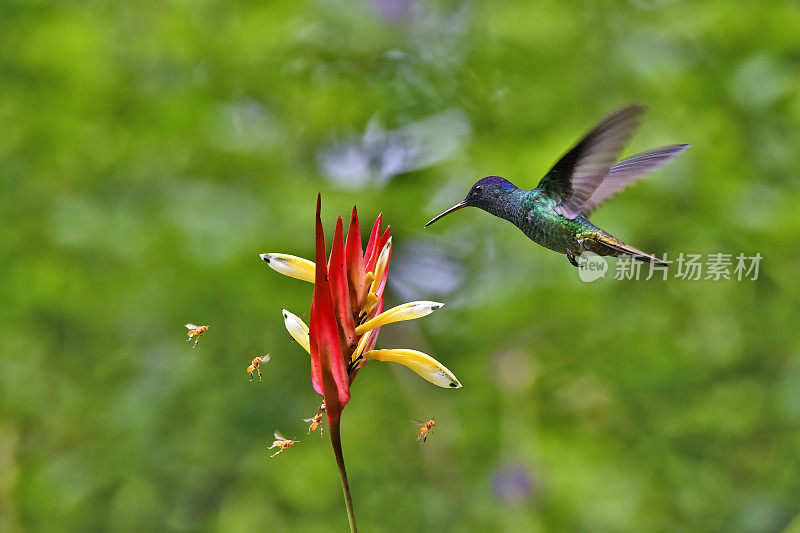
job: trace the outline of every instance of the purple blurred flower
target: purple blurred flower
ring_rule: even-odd
[[[494,494],[500,500],[507,504],[517,504],[528,500],[534,495],[535,488],[530,471],[523,465],[518,463],[516,464],[511,464],[498,468],[493,475],[491,483]]]
[[[370,4],[377,15],[386,20],[393,21],[399,21],[409,18],[415,3],[413,0],[371,0]]]
[[[453,292],[463,283],[464,277],[463,269],[459,263],[452,259],[438,247],[432,244],[418,241],[411,243],[398,251],[394,261],[394,272],[390,282],[391,288],[403,299],[414,299],[426,295],[444,296]]]
[[[397,175],[433,165],[449,157],[458,150],[471,133],[470,125],[465,115],[460,110],[448,110],[393,130],[386,130],[376,119],[370,120],[362,137],[334,142],[333,146],[320,151],[317,158],[321,172],[330,180],[345,188],[355,189],[371,184],[382,185]]]

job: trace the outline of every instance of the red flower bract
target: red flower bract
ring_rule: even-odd
[[[383,312],[383,297],[388,269],[384,268],[374,293],[370,292],[370,283],[365,273],[374,271],[378,257],[388,241],[391,233],[388,227],[381,236],[381,215],[377,218],[368,242],[366,254],[362,252],[357,212],[354,207],[346,243],[344,237],[342,217],[338,218],[330,252],[330,259],[326,261],[326,244],[321,218],[321,195],[317,197],[315,240],[315,281],[309,330],[309,337],[313,388],[324,397],[329,421],[339,419],[343,409],[350,397],[349,385],[357,372],[357,368],[350,368],[351,357],[356,349],[359,339],[355,331],[357,323]],[[379,328],[368,332],[364,351],[372,350],[377,340]],[[368,309],[365,316],[359,316],[369,297],[378,299]]]
[[[312,302],[309,332],[312,381],[315,390],[324,396],[329,421],[338,421],[344,407],[350,398],[349,383],[347,372],[347,364],[342,351],[329,280],[326,258],[325,241],[320,214],[321,206],[321,196],[318,196],[316,214],[316,261],[315,282]]]

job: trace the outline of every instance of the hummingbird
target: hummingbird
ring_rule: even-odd
[[[565,255],[571,264],[578,267],[576,257],[586,251],[609,256],[629,256],[643,261],[662,264],[666,262],[625,243],[590,222],[588,217],[592,211],[610,197],[669,162],[687,149],[690,144],[677,144],[654,149],[615,163],[622,149],[633,133],[645,108],[639,105],[630,105],[612,113],[602,120],[551,168],[534,190],[520,189],[508,180],[498,176],[486,176],[473,185],[464,200],[430,220],[425,227],[429,226],[444,216],[466,207],[476,207],[513,223],[529,238],[540,245]]]

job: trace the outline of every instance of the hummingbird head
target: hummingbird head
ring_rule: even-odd
[[[493,214],[497,215],[502,211],[501,207],[509,193],[517,190],[517,187],[509,181],[499,176],[487,176],[476,182],[471,188],[464,200],[435,217],[425,225],[426,227],[448,214],[466,207],[476,207]]]

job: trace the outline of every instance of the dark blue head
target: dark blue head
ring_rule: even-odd
[[[498,207],[503,204],[509,193],[517,190],[517,187],[509,181],[499,176],[487,176],[476,182],[472,187],[464,200],[434,218],[426,224],[426,227],[448,214],[466,207],[478,207],[495,215]]]
[[[467,195],[464,201],[467,206],[471,206],[486,209],[492,205],[504,199],[508,193],[517,189],[517,187],[509,181],[499,176],[488,176],[483,178],[474,184]]]

